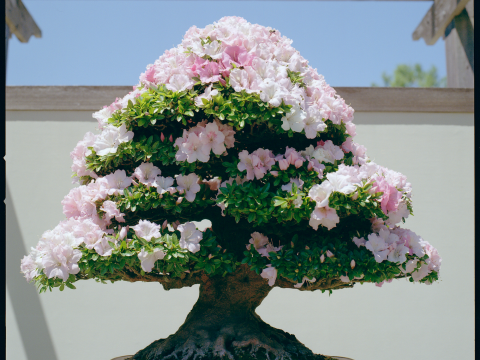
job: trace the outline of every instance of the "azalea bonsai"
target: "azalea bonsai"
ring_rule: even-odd
[[[363,146],[354,142],[353,111],[291,45],[291,41],[272,28],[251,24],[241,18],[227,17],[202,29],[191,27],[179,46],[167,51],[140,76],[140,82],[130,93],[94,114],[101,132],[97,135],[88,132],[72,152],[74,179],[80,186],[73,188],[62,202],[66,218],[53,230],[44,233],[36,248],[22,260],[21,269],[28,281],[34,281],[41,292],[57,287],[61,290],[79,280],[94,279],[99,282],[140,281],[161,283],[166,290],[200,284],[199,299],[176,334],[153,343],[137,353],[135,359],[324,359],[323,355],[315,355],[292,335],[272,327],[262,321],[255,310],[273,287],[328,292],[366,282],[381,284],[400,278],[427,284],[437,281],[441,258],[431,245],[413,232],[397,226],[412,213],[411,186],[403,175],[369,161]],[[197,224],[208,219],[212,225],[205,229]]]

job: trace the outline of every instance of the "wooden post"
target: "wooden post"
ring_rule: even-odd
[[[447,71],[447,86],[455,88],[474,88],[474,77],[473,60],[474,45],[473,42],[473,34],[474,12],[473,1],[471,0],[461,14],[456,17],[445,33],[444,38],[445,39]]]
[[[474,51],[473,18],[473,0],[436,0],[412,35],[413,40],[418,40],[423,37],[427,45],[433,45],[441,36],[445,39],[447,68],[447,86],[459,88],[474,88],[474,76],[473,55]]]

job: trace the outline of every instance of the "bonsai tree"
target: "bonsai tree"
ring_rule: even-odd
[[[72,152],[74,179],[81,185],[72,189],[62,202],[66,218],[55,228],[44,233],[37,246],[22,260],[21,269],[28,281],[34,281],[41,292],[55,288],[73,287],[75,281],[93,279],[99,282],[140,281],[161,283],[166,290],[200,284],[199,299],[175,335],[154,342],[136,354],[133,359],[322,359],[322,355],[315,355],[292,335],[271,327],[254,312],[273,287],[325,292],[352,287],[356,283],[370,282],[379,285],[399,278],[429,284],[437,280],[441,259],[433,246],[411,231],[397,226],[412,213],[411,186],[404,176],[368,160],[363,146],[354,142],[353,111],[291,45],[291,41],[274,29],[252,24],[239,17],[227,17],[202,29],[191,26],[180,45],[166,52],[140,76],[140,81],[132,92],[92,115],[98,120],[99,134],[87,133]],[[212,225],[204,229],[197,224],[207,219]]]

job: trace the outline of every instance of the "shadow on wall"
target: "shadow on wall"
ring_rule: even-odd
[[[7,182],[6,190],[6,283],[15,317],[22,340],[24,349],[28,359],[33,360],[41,359],[58,360],[47,324],[45,316],[36,287],[31,283],[27,283],[20,270],[20,260],[27,254],[17,218],[8,184]]]

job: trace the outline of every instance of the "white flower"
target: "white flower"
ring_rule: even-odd
[[[202,99],[205,99],[209,101],[213,98],[212,97],[217,95],[218,94],[218,90],[216,89],[212,90],[212,84],[206,88],[204,93],[200,95],[195,98],[195,104],[199,107],[203,107],[203,103]]]
[[[304,121],[306,127],[304,128],[307,139],[314,139],[318,133],[326,129],[326,125],[323,121],[319,110],[314,107],[309,107],[307,111],[307,116]]]
[[[409,211],[405,202],[401,201],[398,205],[397,210],[395,211],[389,211],[388,214],[388,219],[386,220],[386,224],[390,226],[394,226],[402,221],[402,218],[406,218],[410,215],[410,211]]]
[[[110,107],[106,107],[96,112],[91,116],[94,118],[98,121],[99,127],[101,129],[102,129],[108,124],[108,120],[112,114]]]
[[[222,46],[220,41],[212,41],[212,42],[203,46],[205,54],[209,55],[212,59],[219,59],[223,56]]]
[[[116,153],[119,144],[132,140],[134,135],[132,131],[126,131],[126,125],[122,124],[119,128],[112,125],[107,125],[102,132],[96,139],[93,145],[94,150],[96,151],[97,155],[103,156],[112,153]]]
[[[162,260],[166,254],[161,250],[157,248],[155,248],[153,253],[149,253],[143,248],[142,248],[140,253],[138,253],[138,257],[141,262],[141,266],[144,271],[147,272],[151,272],[154,266],[154,265],[157,260]]]
[[[191,252],[194,253],[200,250],[200,246],[199,242],[202,240],[203,236],[202,232],[198,230],[193,222],[188,222],[178,226],[176,230],[179,230],[181,234],[181,238],[180,239],[179,244],[182,249],[187,249]]]
[[[187,201],[192,202],[194,201],[196,196],[195,194],[201,190],[199,183],[198,185],[199,178],[196,174],[192,173],[184,176],[180,175],[176,175],[176,181],[178,185],[177,190],[181,193],[185,192],[185,197]]]
[[[268,264],[266,268],[261,271],[263,272],[259,275],[263,278],[268,279],[268,284],[269,286],[273,286],[276,280],[277,274],[277,270],[269,264]]]
[[[402,263],[406,261],[406,257],[405,255],[409,252],[409,248],[405,246],[402,244],[397,244],[394,250],[390,252],[387,258],[388,260],[389,261],[397,263]]]
[[[365,245],[367,249],[371,251],[373,254],[377,262],[380,263],[387,258],[389,252],[388,247],[388,245],[386,244],[384,239],[376,234],[369,234],[368,236],[368,240]]]
[[[157,238],[161,237],[160,229],[160,225],[158,225],[147,220],[140,220],[138,224],[132,228],[135,232],[136,236],[137,236],[146,240],[147,241],[151,241],[152,238]]]
[[[339,192],[344,194],[348,194],[352,193],[356,190],[356,186],[351,183],[348,176],[342,175],[335,173],[328,173],[326,176],[333,188],[333,191]]]
[[[304,128],[305,124],[304,121],[306,118],[306,113],[298,105],[294,105],[286,115],[280,119],[284,122],[281,127],[286,131],[291,130],[295,132],[301,132]]]
[[[24,256],[24,257],[21,261],[21,272],[25,274],[24,275],[27,281],[29,282],[38,275],[38,272],[37,267],[33,258],[32,258],[30,254],[29,256]]]
[[[187,75],[183,74],[175,74],[170,77],[168,84],[166,84],[166,88],[172,91],[176,92],[180,92],[189,89],[191,89],[194,83]]]
[[[202,162],[208,162],[210,157],[209,156],[209,152],[208,147],[204,147],[204,142],[194,133],[190,133],[186,141],[181,145],[180,150],[186,154],[187,160],[190,163],[194,162],[198,160]]]
[[[316,207],[314,211],[311,213],[311,217],[309,223],[309,225],[316,230],[318,230],[318,225],[321,225],[325,227],[330,231],[339,222],[339,218],[337,214],[335,209],[330,208],[327,206],[323,207]]]
[[[332,192],[333,192],[333,188],[329,181],[328,180],[321,182],[323,183],[319,185],[317,184],[312,187],[309,192],[308,195],[312,200],[316,201],[316,206],[320,208],[321,207],[323,207],[328,206],[329,202],[329,197]]]
[[[260,92],[261,90],[260,96],[261,100],[267,102],[273,106],[278,107],[282,102],[282,98],[288,94],[274,81],[270,79],[265,79],[259,86]]]
[[[173,188],[172,186],[175,180],[171,177],[166,177],[159,176],[155,181],[155,185],[157,189],[157,193],[161,195],[162,195],[167,192],[173,193],[177,191],[174,186]]]

